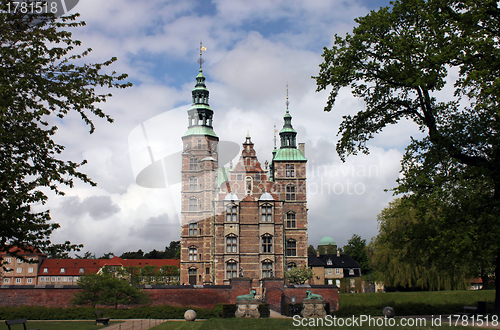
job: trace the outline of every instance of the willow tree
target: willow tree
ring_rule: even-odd
[[[56,143],[53,138],[58,127],[49,123],[57,123],[70,112],[77,112],[93,133],[95,128],[91,117],[103,118],[109,122],[113,120],[97,106],[111,96],[106,88],[125,88],[131,84],[123,82],[127,75],[105,74],[100,72],[117,59],[112,58],[102,63],[83,64],[82,60],[92,49],[76,52],[81,42],[72,38],[71,29],[83,27],[86,23],[77,21],[78,13],[60,18],[50,13],[37,13],[38,1],[34,10],[20,6],[13,1],[0,0],[0,225],[0,252],[4,252],[13,247],[28,250],[35,248],[60,254],[69,249],[78,247],[68,242],[54,246],[50,243],[50,234],[60,225],[50,222],[50,211],[35,211],[32,205],[45,203],[48,199],[47,190],[63,196],[62,186],[73,186],[75,178],[95,186],[93,181],[78,169],[86,160],[71,161],[62,159],[63,145]]]
[[[362,99],[367,107],[352,115],[344,116],[339,131],[340,138],[336,149],[343,161],[347,155],[369,152],[367,142],[389,125],[408,120],[413,121],[426,136],[420,140],[412,140],[403,160],[403,172],[407,169],[413,171],[399,186],[396,192],[423,197],[437,193],[432,189],[441,183],[447,190],[441,191],[451,196],[465,196],[461,190],[456,194],[451,173],[459,173],[467,186],[480,185],[483,199],[474,199],[480,207],[470,208],[469,202],[462,203],[463,199],[454,199],[455,215],[464,212],[476,212],[481,221],[460,224],[448,219],[450,225],[479,232],[479,226],[486,225],[489,232],[488,239],[495,256],[491,262],[496,262],[496,274],[500,274],[499,206],[500,200],[500,110],[499,106],[500,88],[500,11],[496,0],[406,0],[393,2],[392,7],[385,7],[357,19],[353,32],[342,37],[336,35],[332,49],[325,48],[319,74],[315,77],[318,91],[332,88],[325,110],[331,112],[341,88],[350,88],[354,96]],[[482,242],[486,236],[478,235],[475,239],[460,242],[471,247]],[[500,290],[496,291],[495,313],[500,313]],[[452,170],[449,174],[441,168],[442,162],[449,163]],[[496,287],[500,289],[500,277],[496,278]],[[422,169],[430,170],[433,164],[433,170],[426,173]],[[434,174],[440,179],[435,181]]]

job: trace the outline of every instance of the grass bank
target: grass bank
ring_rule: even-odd
[[[175,321],[170,321],[149,329],[153,330],[211,330],[215,329],[220,330],[250,329],[261,330],[278,330],[317,329],[355,329],[370,330],[377,329],[390,330],[405,329],[420,330],[449,329],[451,325],[442,323],[440,326],[432,326],[431,321],[422,322],[419,324],[416,323],[410,326],[406,324],[401,324],[401,322],[408,322],[410,319],[400,320],[396,319],[394,325],[380,326],[373,324],[366,324],[358,326],[344,326],[330,324],[322,319],[324,323],[318,325],[319,320],[304,319],[302,324],[298,320],[286,319],[253,319],[241,318],[237,319],[233,318],[231,319],[212,319],[204,321],[195,322]],[[461,327],[460,329],[466,329],[469,327]]]
[[[487,308],[487,312],[491,312],[493,308],[495,290],[478,290],[476,291],[468,290],[466,291],[441,291],[419,292],[397,292],[381,293],[347,294],[339,294],[339,310],[332,313],[332,315],[341,316],[364,315],[381,316],[383,308],[387,306],[392,306],[395,310],[397,315],[424,315],[451,314],[463,311],[463,306],[477,306],[477,301],[486,301]]]

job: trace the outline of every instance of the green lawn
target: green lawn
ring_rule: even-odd
[[[417,326],[404,326],[396,324],[396,326],[389,325],[385,326],[378,326],[375,324],[368,325],[366,322],[364,326],[331,326],[325,323],[321,326],[316,323],[312,324],[308,323],[310,319],[302,325],[297,321],[290,319],[258,319],[233,318],[229,319],[211,319],[204,321],[193,322],[179,321],[169,321],[150,329],[152,330],[240,330],[246,329],[265,330],[278,330],[315,329],[361,329],[365,330],[382,329],[388,330],[395,329],[410,329],[421,330],[451,328],[444,318],[441,327],[431,326],[431,321],[427,320],[425,325]],[[396,323],[401,321],[396,319]],[[314,323],[319,321],[310,321]],[[454,324],[450,325],[454,328]],[[459,327],[462,329],[467,327]]]
[[[466,291],[442,291],[420,292],[401,292],[379,293],[339,294],[339,311],[334,313],[336,316],[366,315],[381,316],[382,311],[385,306],[390,306],[394,308],[397,315],[420,315],[443,314],[451,314],[463,311],[463,305],[477,306],[478,301],[487,301],[487,311],[490,313],[493,307],[495,290],[476,291],[468,290]]]
[[[87,330],[102,329],[106,327],[102,325],[95,325],[95,321],[28,321],[26,325],[28,329],[34,329],[38,328],[42,330]],[[22,324],[11,326],[13,330],[22,330],[24,329]],[[3,320],[0,324],[0,330],[8,330],[8,327]],[[123,323],[118,321],[114,322],[113,320],[110,324],[119,323]]]

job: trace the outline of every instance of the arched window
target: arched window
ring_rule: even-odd
[[[272,222],[272,208],[271,204],[263,204],[261,207],[261,221],[264,222]]]
[[[197,223],[190,223],[189,226],[189,236],[195,236],[197,235],[198,227]]]
[[[297,254],[296,240],[292,239],[288,239],[286,243],[286,256],[296,256]]]
[[[189,199],[189,211],[198,211],[198,201],[195,197]]]
[[[286,200],[290,201],[294,201],[295,199],[295,186],[293,185],[290,185],[286,186]]]
[[[262,252],[265,253],[272,253],[273,251],[273,236],[267,233],[262,236]]]
[[[287,271],[289,271],[293,268],[296,268],[297,266],[298,265],[294,262],[291,262],[287,264]]]
[[[273,264],[273,263],[271,260],[267,259],[262,262],[262,278],[269,278],[274,277]]]
[[[195,246],[190,246],[189,249],[189,261],[197,261],[197,247]]]
[[[237,222],[237,211],[238,209],[236,204],[230,204],[227,206],[226,213],[226,221],[229,222]]]
[[[245,184],[246,188],[246,193],[247,195],[252,193],[253,187],[252,177],[248,176],[245,178],[246,186]]]
[[[226,236],[226,253],[236,253],[238,252],[237,245],[237,236],[233,234],[229,234],[231,235]]]
[[[189,170],[194,171],[198,169],[198,162],[197,158],[190,158],[190,165]]]
[[[293,212],[288,212],[286,215],[286,228],[296,228],[296,214]]]
[[[237,269],[238,264],[237,263],[235,260],[230,260],[226,262],[226,277],[227,279],[236,278],[238,270]]]
[[[189,181],[189,191],[197,191],[198,189],[198,182],[197,178],[190,178]]]

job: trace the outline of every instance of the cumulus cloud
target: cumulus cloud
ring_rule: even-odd
[[[126,251],[162,249],[173,240],[179,240],[180,185],[167,182],[161,188],[151,189],[136,184],[137,171],[142,169],[145,161],[130,145],[130,134],[138,127],[145,130],[155,157],[154,161],[164,159],[181,151],[181,136],[186,129],[187,117],[183,112],[174,110],[191,102],[191,93],[198,70],[198,51],[200,39],[208,49],[204,56],[204,72],[210,92],[210,104],[214,111],[214,129],[222,141],[240,146],[249,132],[261,162],[270,161],[273,147],[274,127],[281,129],[286,108],[286,85],[288,81],[290,109],[299,142],[306,142],[306,155],[308,159],[309,229],[309,244],[316,245],[322,236],[333,236],[341,246],[355,233],[367,239],[377,234],[376,216],[392,197],[382,189],[393,187],[398,174],[402,150],[409,136],[418,133],[411,122],[387,129],[371,142],[371,154],[351,157],[343,164],[335,152],[336,134],[343,115],[355,113],[365,105],[353,98],[348,90],[342,90],[335,108],[331,113],[323,112],[328,92],[316,93],[315,81],[310,77],[317,74],[323,46],[330,46],[335,33],[343,34],[354,27],[353,19],[383,5],[388,5],[389,1],[242,1],[216,0],[211,2],[191,0],[183,1],[87,0],[79,2],[75,9],[87,23],[87,27],[74,29],[74,36],[93,51],[85,62],[102,62],[114,56],[119,60],[108,70],[128,73],[135,87],[112,92],[114,96],[100,106],[116,120],[112,125],[95,118],[96,131],[92,136],[77,114],[71,114],[62,121],[55,122],[59,128],[56,140],[67,147],[62,156],[73,161],[89,161],[81,169],[99,185],[95,188],[79,182],[64,197],[52,196],[48,204],[54,220],[63,226],[53,234],[53,242],[68,240],[85,244],[85,249],[100,255],[111,251],[119,254]]]
[[[87,214],[94,220],[103,220],[119,212],[120,210],[112,201],[110,196],[94,196],[88,197],[82,200],[77,196],[72,196],[64,200],[60,207],[60,208],[65,214],[73,216],[81,216]]]

